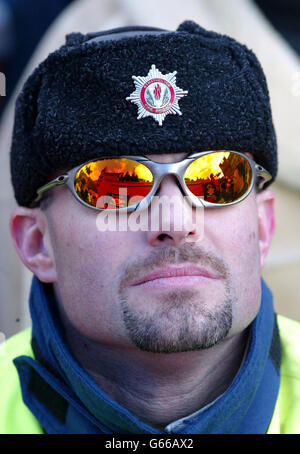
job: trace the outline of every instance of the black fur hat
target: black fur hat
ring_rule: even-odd
[[[51,54],[35,70],[25,84],[17,100],[11,152],[11,171],[16,200],[20,205],[29,206],[35,198],[37,189],[49,181],[58,169],[66,170],[96,157],[126,154],[137,155],[227,149],[252,153],[255,160],[271,173],[274,181],[277,171],[277,150],[267,85],[263,71],[254,53],[245,46],[227,36],[207,31],[193,22],[185,21],[175,32],[147,27],[125,27],[95,34],[84,35],[77,33],[67,36],[66,44]],[[153,66],[163,75],[173,76],[174,85],[169,94],[176,97],[167,104],[173,108],[157,122],[156,114],[151,115],[151,108],[145,108],[145,101],[136,106],[133,94],[139,82],[148,75]]]

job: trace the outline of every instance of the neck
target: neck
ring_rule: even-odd
[[[189,415],[203,407],[215,399],[227,389],[240,367],[243,357],[247,340],[247,332],[236,334],[217,345],[206,350],[169,354],[144,352],[132,347],[112,347],[94,342],[84,337],[65,321],[64,324],[67,342],[74,356],[105,392],[143,421],[153,426],[161,429],[173,421]]]

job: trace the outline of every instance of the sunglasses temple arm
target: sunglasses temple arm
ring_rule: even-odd
[[[265,169],[261,166],[260,165],[256,165],[257,178],[259,179],[258,183],[257,185],[259,189],[262,189],[266,182],[270,181],[272,179],[272,175]]]
[[[38,194],[35,200],[34,201],[35,203],[40,201],[41,198],[43,193],[48,190],[56,186],[64,185],[67,181],[69,177],[69,175],[68,174],[64,174],[59,176],[55,179],[44,185],[37,190],[37,194]]]

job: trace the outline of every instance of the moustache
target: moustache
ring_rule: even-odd
[[[187,263],[191,263],[207,269],[218,275],[218,277],[227,279],[229,275],[228,267],[224,260],[216,255],[204,250],[204,248],[193,243],[186,243],[177,247],[173,246],[167,246],[155,249],[153,249],[147,257],[137,259],[132,262],[126,263],[120,274],[120,287],[121,289],[129,285],[132,281],[140,278],[158,268],[170,265],[182,265]]]

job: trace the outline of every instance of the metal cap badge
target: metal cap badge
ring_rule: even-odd
[[[153,64],[147,76],[131,76],[133,77],[136,89],[127,99],[138,106],[138,120],[151,115],[154,119],[161,127],[163,122],[168,114],[175,114],[182,115],[178,102],[182,97],[188,94],[188,91],[185,91],[176,86],[176,77],[177,71],[163,75]]]

